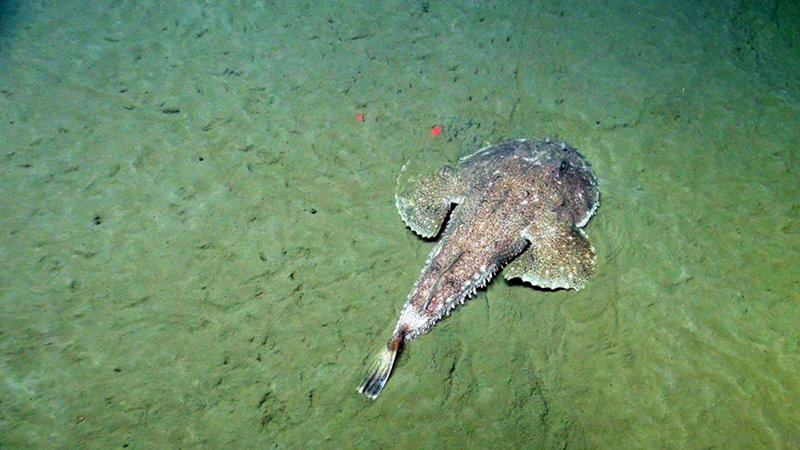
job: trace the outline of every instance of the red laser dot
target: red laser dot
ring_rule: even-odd
[[[364,115],[362,114],[358,114],[357,116],[357,120],[359,121],[363,121],[364,119]]]
[[[431,133],[432,134],[435,136],[440,134],[442,130],[441,129],[440,127],[436,126],[432,128]]]

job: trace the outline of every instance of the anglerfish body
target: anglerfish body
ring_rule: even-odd
[[[397,355],[411,340],[428,331],[442,318],[488,283],[498,271],[503,270],[506,279],[518,278],[535,286],[552,289],[581,289],[595,269],[595,252],[583,229],[599,205],[599,192],[596,178],[586,160],[573,147],[561,141],[524,139],[484,148],[460,160],[456,167],[446,165],[437,171],[416,176],[401,171],[396,193],[396,205],[405,224],[422,237],[431,238],[437,235],[448,216],[447,225],[406,302],[391,338],[378,354],[357,391],[376,399],[387,382]]]

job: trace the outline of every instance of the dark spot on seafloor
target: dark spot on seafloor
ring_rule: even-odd
[[[94,225],[98,225],[102,224],[102,218],[100,215],[96,215],[93,217],[93,221]]]

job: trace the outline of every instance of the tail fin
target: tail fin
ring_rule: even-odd
[[[395,361],[403,340],[402,334],[397,334],[388,342],[385,348],[380,351],[371,365],[364,379],[358,388],[358,392],[364,394],[375,400],[384,387],[391,373]]]

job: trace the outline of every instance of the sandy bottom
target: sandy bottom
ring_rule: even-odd
[[[180,2],[24,1],[0,5],[0,447],[193,448],[405,447],[410,448],[795,448],[800,446],[800,75],[800,7],[795,1],[749,6],[751,2],[600,2],[510,3],[378,2]],[[582,292],[537,290],[500,279],[408,347],[380,399],[372,402],[355,393],[369,355],[389,334],[432,245],[405,229],[393,205],[395,180],[406,160],[452,161],[487,144],[522,137],[563,139],[580,149],[601,179],[602,207],[586,229],[598,252],[597,273]]]

